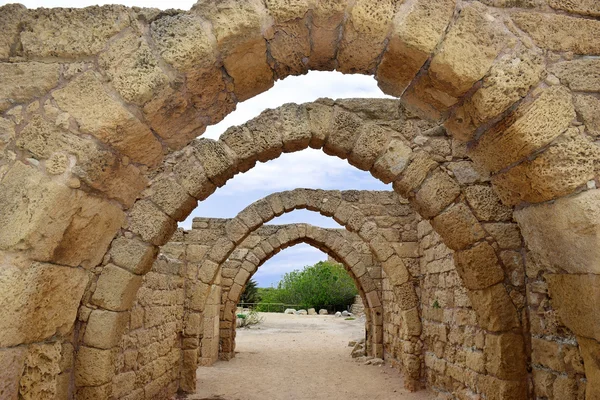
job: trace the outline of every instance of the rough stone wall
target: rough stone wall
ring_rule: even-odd
[[[180,242],[173,241],[161,248],[161,253],[154,263],[151,270],[145,275],[130,315],[128,326],[119,346],[120,351],[116,356],[115,365],[116,369],[112,384],[112,396],[117,399],[166,399],[175,394],[179,387],[179,379],[181,367],[184,301],[185,301],[184,282],[186,274],[185,249]]]

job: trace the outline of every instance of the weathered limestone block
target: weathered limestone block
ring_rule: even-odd
[[[353,149],[356,141],[359,135],[359,131],[363,123],[362,119],[357,116],[353,113],[346,112],[338,108],[335,111],[334,118],[331,131],[326,140],[323,147],[323,151],[329,155],[334,155],[343,159],[346,159]]]
[[[56,334],[64,335],[71,331],[83,293],[88,282],[88,275],[83,269],[58,266],[52,264],[34,263],[27,265],[22,265],[5,260],[0,279],[0,305],[3,311],[3,317],[0,321],[0,346],[4,347],[15,346],[19,344],[42,341]]]
[[[281,132],[284,152],[295,152],[307,148],[311,140],[312,136],[308,120],[308,114],[307,109],[303,106],[299,106],[293,103],[283,104],[279,109],[281,125]]]
[[[549,67],[549,72],[557,76],[563,84],[567,85],[572,91],[600,92],[600,60],[596,58],[582,58],[569,61],[559,62]]]
[[[585,368],[587,382],[586,389],[586,400],[591,400],[600,396],[600,343],[594,340],[578,337],[578,341],[580,346]]]
[[[479,323],[482,328],[495,332],[506,331],[519,326],[519,322],[516,309],[505,289],[503,283],[499,283],[490,287],[480,290],[468,290],[467,293],[471,301],[473,308],[477,314],[477,318]]]
[[[422,151],[420,151],[413,154],[408,165],[397,179],[393,183],[394,192],[395,191],[404,197],[409,197],[412,191],[418,188],[423,182],[431,170],[432,170],[439,164]]]
[[[481,393],[485,395],[487,399],[492,400],[515,399],[524,399],[528,396],[526,379],[512,380],[505,380],[499,379],[491,375],[478,375],[477,387]]]
[[[98,386],[110,381],[114,373],[114,356],[111,350],[96,349],[91,347],[81,346],[77,352],[75,371],[75,385],[79,387],[82,386]]]
[[[376,74],[378,85],[384,93],[395,96],[400,96],[424,64],[439,42],[450,20],[455,7],[455,0],[446,0],[433,2],[426,0],[418,0],[411,3],[402,5],[394,18],[392,30],[387,48],[377,69]]]
[[[526,157],[536,150],[546,145],[565,131],[575,117],[575,113],[571,94],[565,87],[555,86],[545,90],[532,102],[522,105],[498,126],[486,132],[469,152],[470,157],[475,161],[490,171],[495,172],[512,164]]]
[[[467,201],[479,221],[506,221],[512,219],[512,208],[509,207],[503,204],[500,199],[491,186],[485,185],[472,185],[463,189]]]
[[[515,218],[518,222],[528,247],[532,250],[543,265],[563,269],[570,273],[600,273],[600,247],[598,243],[600,239],[600,208],[598,204],[600,199],[600,190],[592,190],[584,192],[572,197],[563,198],[551,203],[527,207],[515,212]]]
[[[574,333],[579,336],[600,340],[600,315],[596,312],[600,303],[600,276],[588,274],[577,275],[573,274],[547,274],[546,277],[548,283],[549,293],[553,308],[557,311],[561,321]]]
[[[584,137],[580,135],[577,129],[571,129],[566,135],[531,161],[527,161],[493,177],[492,182],[504,204],[515,205],[522,201],[532,203],[537,203],[557,198],[571,193],[578,187],[584,185],[595,176],[597,162],[600,158],[600,151],[597,146]]]
[[[534,364],[538,364],[556,371],[565,371],[565,368],[561,353],[560,344],[554,341],[537,338],[533,337],[531,343],[532,352],[531,361]]]
[[[544,69],[541,57],[537,54],[527,51],[522,51],[517,53],[511,53],[501,57],[493,66],[483,80],[482,85],[476,92],[459,107],[455,109],[444,125],[453,137],[463,141],[468,141],[472,139],[478,127],[500,115],[517,101],[525,96],[531,87],[538,83],[542,77]]]
[[[92,311],[85,329],[85,333],[83,339],[84,344],[88,346],[103,349],[109,349],[118,345],[122,335],[126,328],[129,321],[129,313],[125,312],[115,312],[98,309]]]
[[[0,81],[4,83],[0,87],[0,112],[4,112],[14,105],[21,103],[26,103],[45,94],[51,89],[57,86],[59,77],[60,68],[59,64],[31,62],[25,63],[0,63]]]
[[[59,342],[44,344],[34,344],[29,346],[26,356],[24,370],[19,385],[19,398],[35,400],[33,399],[53,398],[59,394],[57,385],[58,376],[60,372],[61,346]]]
[[[523,336],[519,334],[509,333],[503,333],[498,335],[492,334],[486,334],[484,352],[486,360],[486,370],[488,374],[491,374],[501,379],[508,380],[518,380],[527,375],[526,367],[527,365],[527,360]]]
[[[308,4],[304,0],[302,5],[297,3],[293,6],[299,6],[297,11],[292,11],[289,8],[286,13],[279,7],[273,7],[274,3],[278,6],[282,5],[282,2],[274,1],[267,1],[266,4],[270,14],[274,16],[275,20],[275,24],[272,28],[274,32],[266,37],[269,42],[269,53],[272,58],[271,67],[274,71],[277,79],[282,79],[290,75],[296,75],[305,74],[308,70],[307,62],[311,51],[308,23],[304,16],[308,9]]]
[[[162,146],[152,133],[149,128],[140,121],[121,104],[113,99],[103,86],[99,76],[95,72],[89,71],[72,80],[67,86],[53,92],[52,96],[60,108],[67,112],[78,122],[81,132],[90,134],[137,162],[153,166],[159,163],[162,159]]]
[[[112,395],[116,398],[122,398],[127,396],[131,394],[135,390],[136,386],[136,371],[131,371],[123,373],[117,375],[113,378],[112,387]]]
[[[201,201],[205,199],[216,190],[216,186],[207,178],[203,168],[199,161],[194,157],[185,157],[178,161],[177,164],[173,167],[173,171],[179,184],[193,197]]]
[[[522,244],[519,228],[517,224],[509,223],[486,223],[484,226],[485,230],[495,239],[501,249],[519,249]]]
[[[3,367],[3,378],[0,382],[0,395],[1,395],[8,399],[14,399],[18,398],[19,386],[19,382],[22,376],[25,358],[27,354],[27,347],[14,347],[16,348],[2,349],[0,352],[0,363]]]
[[[386,274],[390,281],[393,285],[401,285],[405,283],[410,279],[410,275],[408,271],[401,258],[395,254],[381,264]]]
[[[262,151],[260,144],[257,145],[251,132],[244,126],[239,127],[235,126],[227,129],[221,136],[219,140],[225,143],[235,154],[237,161],[238,159],[237,165],[240,172],[244,172],[254,167],[258,159],[257,154]]]
[[[334,0],[332,1],[318,1],[313,5],[312,26],[310,30],[311,52],[308,65],[311,70],[330,70],[336,67],[336,55],[341,34],[342,24],[345,16],[345,12],[348,2],[347,0]]]
[[[272,87],[273,83],[273,73],[267,62],[267,47],[261,31],[268,26],[268,14],[261,1],[251,0],[238,1],[232,0],[215,2],[211,0],[199,1],[191,10],[212,22],[213,31],[217,42],[217,48],[223,57],[223,63],[227,72],[233,79],[235,87],[234,91],[238,101],[243,101]]]
[[[503,281],[504,277],[503,268],[499,265],[498,260],[493,248],[486,242],[481,242],[467,250],[457,251],[454,255],[456,263],[456,267],[463,281],[465,287],[469,289],[483,289]]]
[[[19,34],[21,30],[21,23],[27,16],[28,11],[22,4],[8,4],[0,7],[0,25],[2,32],[0,36],[0,59],[7,59],[12,54],[14,54],[14,50],[15,39]]]
[[[151,183],[151,185],[145,193],[145,197],[149,198],[153,202],[158,206],[168,215],[176,221],[183,221],[197,205],[197,200],[189,195],[186,190],[175,181],[173,177],[168,177],[162,176]]]
[[[392,135],[392,131],[384,127],[372,124],[365,124],[360,129],[359,135],[354,145],[351,153],[348,157],[348,162],[361,170],[369,171],[382,153],[389,148],[390,139]]]
[[[403,102],[415,108],[436,119],[450,107],[476,83],[486,75],[500,52],[515,41],[497,18],[493,16],[490,9],[480,3],[474,3],[465,6],[455,24],[450,28],[437,52],[434,56],[427,72],[408,88],[403,97]]]
[[[51,122],[38,115],[33,115],[27,124],[21,131],[15,144],[20,148],[29,151],[38,160],[51,159],[57,155],[63,157],[67,154],[76,155],[76,164],[70,168],[67,164],[58,174],[69,170],[80,179],[92,187],[103,192],[127,206],[132,205],[139,193],[146,185],[147,181],[138,168],[131,164],[126,165],[106,146],[101,144],[94,139],[81,137],[68,132]]]
[[[574,95],[574,101],[576,109],[586,127],[586,133],[597,139],[600,135],[600,98],[590,95]]]
[[[375,162],[371,170],[370,171],[373,176],[385,183],[390,183],[397,179],[404,170],[408,164],[412,154],[412,150],[404,140],[397,138],[392,138],[379,158]]]
[[[412,282],[408,282],[394,287],[393,291],[400,310],[409,310],[414,308],[418,306],[419,300],[415,292]]]
[[[56,248],[76,211],[78,195],[75,191],[55,181],[49,179],[34,167],[17,161],[8,171],[0,183],[0,207],[3,211],[0,215],[0,224],[3,228],[0,234],[0,249],[6,249],[30,250],[34,257],[44,260],[49,260]],[[28,202],[22,202],[22,198],[27,198]]]
[[[222,142],[209,139],[198,139],[192,144],[194,153],[202,165],[207,178],[217,186],[220,187],[237,172],[236,167],[236,162],[235,153]]]
[[[484,238],[485,232],[482,227],[469,208],[464,202],[453,205],[445,211],[434,218],[432,224],[437,233],[444,239],[444,243],[450,248],[454,250],[460,250]]]
[[[596,39],[600,34],[600,21],[586,18],[579,18],[568,16],[562,14],[542,13],[527,11],[529,12],[518,12],[512,15],[513,20],[519,28],[523,30],[531,36],[537,45],[543,48],[555,51],[571,51],[578,54],[583,54],[596,55],[600,54],[600,44]],[[575,25],[578,29],[572,29]]]
[[[79,206],[53,252],[51,260],[59,264],[73,266],[82,266],[89,269],[94,267],[100,263],[113,238],[122,225],[125,218],[123,211],[118,207],[106,200],[88,195],[82,195],[79,201]]]
[[[133,232],[140,235],[143,240],[158,246],[165,244],[176,229],[177,227],[176,222],[171,218],[162,212],[158,207],[148,200],[144,200],[137,201],[128,214],[128,228]]]
[[[437,215],[454,201],[460,193],[460,187],[453,178],[450,177],[445,171],[437,170],[425,180],[411,201],[415,206],[419,213],[425,218],[431,218]]]
[[[365,0],[357,0],[348,13],[348,18],[345,22],[342,37],[337,55],[338,69],[344,73],[368,73],[375,69],[377,60],[384,49],[386,36],[387,36],[396,10],[396,2],[392,0],[383,0],[376,2]]]
[[[161,68],[158,60],[142,36],[142,33],[130,28],[126,33],[110,42],[106,50],[98,57],[98,64],[106,73],[110,79],[111,84],[126,101],[140,106],[147,102],[169,82],[169,78]]]
[[[549,0],[549,5],[553,8],[566,11],[570,13],[582,14],[583,15],[596,16],[596,17],[600,16],[600,4],[593,0]]]
[[[30,57],[50,57],[69,58],[93,55],[103,50],[109,38],[116,34],[131,24],[132,11],[126,7],[117,5],[99,7],[95,6],[77,9],[78,8],[47,9],[41,8],[29,11],[25,22],[28,27],[20,32],[20,41],[23,47],[23,53]]]
[[[136,297],[137,292],[142,283],[142,276],[132,274],[125,270],[112,264],[107,264],[103,269],[101,274],[98,279],[95,291],[92,297],[92,303],[108,310],[117,311],[127,311],[131,306]]]
[[[123,236],[119,236],[112,242],[109,254],[113,263],[135,274],[143,275],[149,271],[158,250],[157,248],[135,238],[127,238]]]

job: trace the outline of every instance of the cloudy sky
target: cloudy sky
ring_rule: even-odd
[[[336,190],[359,189],[392,190],[389,185],[384,185],[365,172],[357,170],[345,161],[325,155],[322,151],[309,149],[301,152],[283,155],[279,158],[266,163],[260,163],[250,171],[236,176],[206,200],[201,203],[188,219],[179,225],[189,229],[194,216],[227,218],[234,216],[249,204],[272,193],[297,188],[316,188]],[[341,98],[360,98],[385,97],[372,77],[359,75],[345,75],[335,72],[311,72],[305,76],[289,77],[282,81],[278,81],[272,89],[238,105],[236,110],[218,124],[208,128],[203,136],[216,139],[230,126],[239,125],[257,116],[266,108],[275,108],[288,102],[301,103],[313,101],[320,97]],[[311,246],[300,244],[282,251],[264,264],[254,276],[261,287],[276,285],[283,273],[326,259],[326,255]],[[129,0],[101,1],[79,0],[21,0],[27,8],[48,7],[81,7],[116,3],[132,6],[164,8],[188,9],[194,4],[195,0]],[[275,219],[270,223],[279,224],[302,222],[325,227],[340,227],[333,220],[310,211],[302,210],[292,212]],[[0,5],[13,2],[0,0]]]

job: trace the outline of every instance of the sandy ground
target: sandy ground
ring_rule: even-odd
[[[434,394],[426,392],[410,393],[403,389],[402,377],[397,371],[387,366],[372,366],[359,363],[350,357],[351,348],[347,345],[349,340],[364,336],[364,320],[349,321],[331,316],[302,316],[271,313],[263,313],[264,323],[249,329],[237,329],[236,357],[230,361],[220,361],[210,367],[199,367],[197,374],[198,391],[186,399],[221,400],[312,400],[316,399],[339,400],[367,399],[388,400],[427,400],[435,398]]]

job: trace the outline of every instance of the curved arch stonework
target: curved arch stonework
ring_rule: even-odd
[[[222,315],[222,320],[230,323],[229,335],[221,335],[221,346],[224,358],[228,359],[234,357],[235,317],[236,308],[244,286],[263,263],[282,250],[300,243],[305,243],[320,249],[343,265],[353,279],[366,307],[367,319],[366,325],[367,347],[368,354],[374,357],[383,358],[383,313],[380,287],[371,276],[371,271],[374,267],[370,265],[365,265],[363,255],[353,243],[355,240],[362,244],[362,240],[344,235],[344,231],[321,228],[305,224],[295,224],[279,226],[266,226],[262,229],[255,231],[256,245],[247,249],[245,256],[240,260],[232,287],[222,287],[227,296]],[[345,253],[348,248],[353,248],[356,252]],[[258,265],[254,265],[255,260],[258,259]],[[262,257],[257,257],[257,253]]]
[[[414,1],[409,3],[358,1],[287,2],[249,0],[228,2],[200,1],[189,12],[164,12],[118,6],[28,10],[18,4],[0,7],[0,130],[0,208],[0,250],[4,253],[0,304],[7,312],[0,326],[0,344],[17,366],[25,363],[25,350],[50,339],[64,343],[79,313],[82,319],[82,344],[76,344],[77,363],[60,373],[73,376],[80,396],[108,397],[111,376],[88,366],[112,364],[112,350],[85,345],[86,310],[115,319],[130,308],[136,293],[158,250],[193,207],[238,172],[278,155],[312,146],[342,158],[395,186],[456,252],[456,263],[481,322],[493,334],[500,349],[523,349],[524,285],[512,285],[506,271],[507,263],[486,224],[510,222],[512,207],[530,252],[520,265],[538,264],[526,276],[549,287],[549,299],[559,318],[577,338],[585,363],[588,397],[599,396],[598,367],[593,357],[599,350],[600,323],[594,308],[581,303],[580,297],[597,298],[598,222],[596,176],[598,149],[592,141],[597,131],[597,78],[600,24],[596,5],[582,1],[537,3],[534,8],[503,8],[503,2]],[[397,96],[404,106],[434,124],[408,117],[391,101],[319,102],[303,106],[287,105],[227,132],[220,141],[192,140],[235,108],[235,104],[268,89],[275,79],[308,71],[317,69],[374,74],[384,92]],[[484,390],[505,398],[525,398],[525,381],[496,370]],[[440,123],[452,138],[451,153],[431,135],[442,132]],[[490,174],[491,186],[466,172],[473,166]],[[19,391],[19,366],[7,378],[12,394]],[[539,331],[531,345],[542,347],[554,332]],[[420,132],[406,142],[397,133],[398,126]],[[465,162],[470,166],[453,171],[451,162]]]

